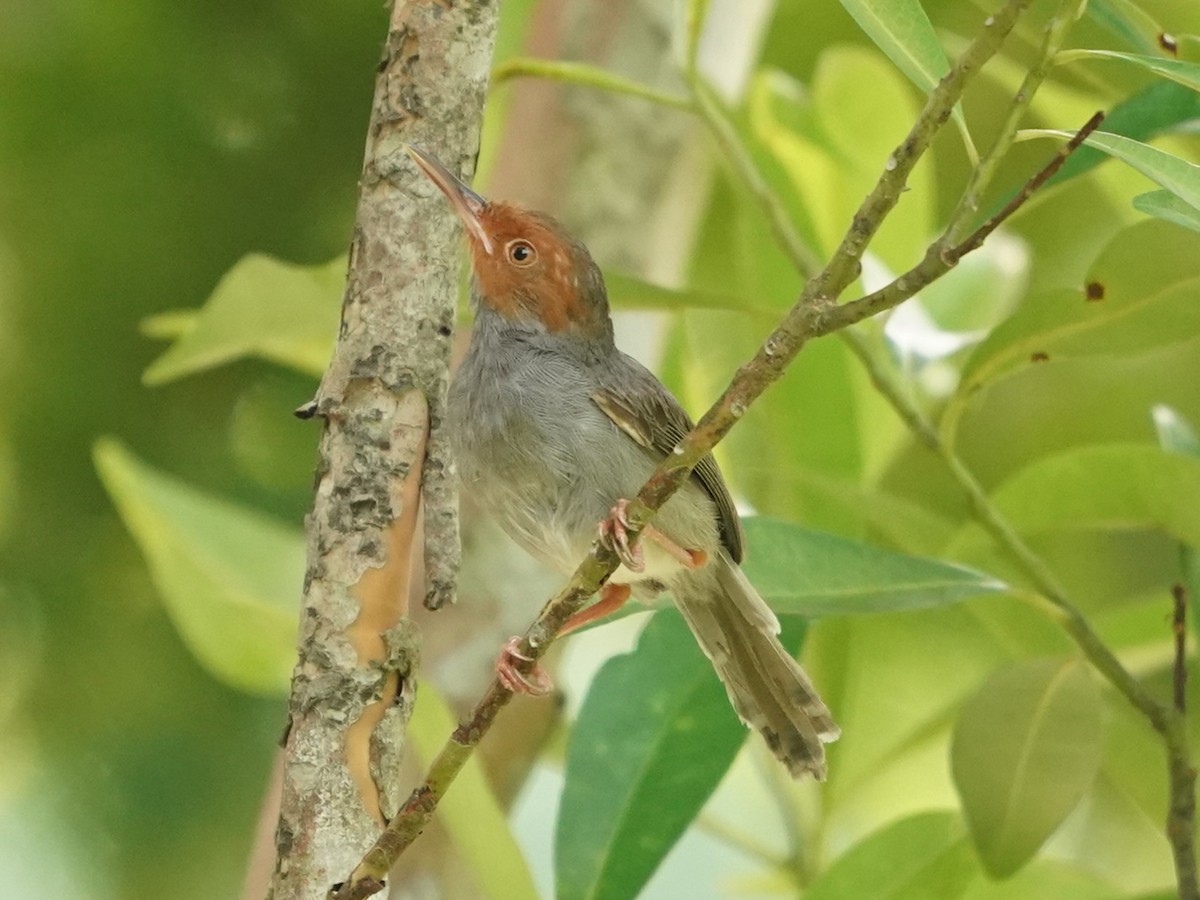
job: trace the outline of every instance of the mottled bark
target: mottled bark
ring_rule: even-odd
[[[278,900],[315,900],[326,896],[333,882],[348,871],[378,836],[385,818],[396,809],[402,787],[395,777],[414,696],[418,642],[407,616],[418,498],[424,504],[426,604],[436,607],[452,600],[458,560],[457,520],[452,467],[441,433],[456,293],[459,240],[452,214],[403,153],[405,142],[427,146],[449,165],[469,175],[476,155],[497,13],[495,0],[398,0],[392,10],[371,113],[341,324],[334,356],[314,402],[302,411],[324,420],[313,509],[308,519],[309,551],[297,664],[293,677],[275,872],[270,895]]]

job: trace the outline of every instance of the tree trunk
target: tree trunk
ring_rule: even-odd
[[[333,358],[314,402],[299,412],[324,420],[313,509],[308,519],[309,548],[297,666],[293,674],[281,809],[276,838],[277,858],[270,896],[279,900],[318,900],[358,862],[409,788],[395,779],[415,691],[417,640],[406,613],[419,499],[424,503],[426,604],[435,607],[452,600],[458,560],[457,520],[452,467],[441,432],[455,304],[459,253],[457,224],[435,188],[408,162],[403,143],[424,145],[450,166],[469,176],[476,155],[497,16],[496,0],[395,0],[372,108],[341,325]]]

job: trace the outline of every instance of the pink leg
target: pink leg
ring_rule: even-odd
[[[599,600],[570,618],[559,632],[559,637],[563,636],[616,611],[627,601],[631,593],[630,585],[609,583],[602,588]]]
[[[642,536],[653,541],[658,544],[687,568],[694,569],[701,567],[707,562],[708,554],[702,550],[688,550],[680,546],[651,525],[647,525],[641,533]]]
[[[553,682],[540,666],[536,663],[527,675],[518,668],[518,662],[529,662],[531,658],[519,652],[520,636],[515,636],[503,645],[495,663],[495,669],[498,680],[509,690],[514,693],[535,696],[544,696],[553,690]]]
[[[637,541],[631,546],[627,535],[628,521],[626,510],[629,500],[619,499],[613,507],[608,518],[601,521],[598,531],[601,539],[614,549],[623,564],[632,572],[643,572],[645,567],[643,550]],[[642,531],[640,536],[654,541],[687,568],[696,569],[706,564],[708,556],[704,550],[688,550],[677,544],[652,525],[647,525]]]

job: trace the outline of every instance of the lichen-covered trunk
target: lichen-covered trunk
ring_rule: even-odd
[[[457,517],[451,465],[441,431],[455,303],[459,245],[453,215],[408,160],[403,144],[421,144],[466,176],[474,167],[496,23],[498,0],[394,0],[372,108],[340,330],[332,361],[313,404],[304,411],[324,420],[313,508],[308,520],[309,551],[300,628],[298,662],[293,676],[275,871],[269,895],[276,900],[318,900],[358,862],[408,789],[394,778],[414,695],[417,644],[406,615],[419,499],[424,503],[426,603],[435,607],[452,599],[458,559]]]

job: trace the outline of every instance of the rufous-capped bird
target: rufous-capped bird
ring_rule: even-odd
[[[408,147],[411,157],[447,198],[465,227],[470,253],[475,321],[469,348],[449,392],[447,424],[463,487],[530,554],[563,574],[573,573],[600,531],[622,560],[594,603],[568,621],[563,633],[615,611],[633,594],[648,598],[668,589],[700,645],[712,663],[742,721],[759,732],[794,777],[809,773],[821,780],[826,772],[824,745],[840,733],[805,672],[778,641],[779,622],[740,569],[744,539],[734,504],[713,456],[705,456],[689,479],[631,545],[626,535],[625,506],[693,424],[679,403],[649,370],[616,348],[603,276],[585,246],[548,215],[481,198],[423,149]],[[538,694],[549,690],[549,680],[539,669],[527,677],[515,668],[516,638],[502,652],[496,666],[501,681],[514,692]]]

